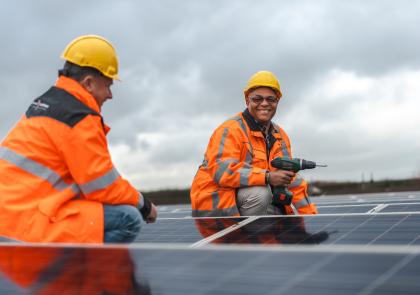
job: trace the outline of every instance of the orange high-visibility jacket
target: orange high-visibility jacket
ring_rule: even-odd
[[[9,133],[0,146],[0,235],[28,242],[78,242],[103,243],[104,225],[103,204],[127,204],[135,206],[143,203],[140,193],[119,175],[112,162],[107,145],[106,134],[109,129],[103,122],[99,107],[94,98],[75,80],[62,76],[57,81],[56,86],[51,88],[31,104],[26,113]]]
[[[265,186],[265,171],[275,171],[270,162],[276,157],[284,156],[292,157],[289,138],[282,128],[273,123],[268,140],[268,145],[260,128],[252,117],[248,109],[225,122],[216,129],[210,139],[204,159],[193,181],[190,195],[192,207],[192,215],[197,217],[212,216],[240,216],[236,204],[236,189],[248,186]],[[307,193],[307,183],[298,175],[288,188],[293,194],[293,204],[300,214],[317,214],[316,204],[311,203]],[[286,214],[294,214],[291,206],[285,206]],[[272,146],[268,154],[267,145]]]

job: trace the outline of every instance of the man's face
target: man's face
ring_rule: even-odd
[[[269,123],[274,116],[276,112],[278,101],[276,94],[274,90],[268,87],[259,87],[251,90],[246,98],[246,104],[249,111],[253,118],[264,125]]]
[[[111,85],[113,84],[113,80],[110,78],[104,76],[88,75],[89,79],[86,84],[85,87],[88,91],[95,99],[98,104],[99,107],[101,108],[104,102],[109,99],[112,99]]]

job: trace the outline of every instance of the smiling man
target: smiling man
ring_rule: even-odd
[[[140,193],[126,180],[122,178],[114,166],[109,153],[106,135],[110,128],[104,124],[101,114],[101,107],[105,101],[112,98],[111,86],[118,77],[118,62],[115,50],[109,41],[102,37],[94,35],[85,35],[77,38],[68,44],[61,57],[66,60],[55,85],[42,95],[34,100],[20,120],[3,141],[0,147],[0,235],[22,241],[35,242],[98,243],[107,242],[116,243],[133,241],[139,233],[142,218],[147,222],[155,222],[157,215],[156,207]]]
[[[278,207],[272,205],[272,197],[271,186],[287,186],[293,194],[292,204],[299,214],[317,214],[316,205],[311,202],[307,194],[307,184],[301,177],[293,172],[275,169],[270,163],[272,159],[282,156],[292,157],[289,138],[283,129],[271,121],[276,112],[279,100],[282,96],[279,82],[273,73],[266,71],[260,71],[252,76],[244,90],[246,109],[221,125],[216,129],[210,139],[203,162],[199,168],[192,185],[191,192],[192,215],[196,217],[215,216],[240,216],[291,214],[295,213],[292,207],[287,205]]]

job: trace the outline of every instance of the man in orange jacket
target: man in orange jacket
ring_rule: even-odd
[[[156,207],[140,193],[127,181],[121,177],[112,162],[109,152],[106,137],[109,127],[104,124],[100,113],[102,104],[107,100],[112,98],[111,86],[114,80],[118,79],[118,62],[115,50],[111,43],[102,37],[94,35],[85,35],[73,40],[64,51],[62,56],[66,61],[55,86],[33,101],[26,112],[0,145],[0,235],[18,240],[32,242],[77,242],[82,243],[127,242],[133,241],[139,232],[141,224],[141,217],[147,222],[155,222],[157,215]]]
[[[273,73],[266,71],[260,71],[253,75],[244,90],[245,100],[247,107],[244,112],[238,114],[225,122],[216,129],[210,139],[203,162],[198,171],[193,181],[190,194],[192,207],[192,215],[197,217],[210,216],[222,216],[295,214],[294,208],[300,214],[317,214],[317,208],[310,200],[307,193],[307,183],[298,175],[290,171],[278,170],[271,166],[270,161],[277,157],[292,157],[290,142],[288,137],[284,130],[271,121],[276,113],[278,102],[282,96],[279,82]],[[288,205],[276,207],[271,204],[272,195],[270,186],[287,186],[293,194],[292,206]]]

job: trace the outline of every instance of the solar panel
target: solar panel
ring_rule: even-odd
[[[339,214],[352,213],[365,213],[377,206],[375,205],[344,205],[338,206],[340,205],[333,206],[329,205],[331,206],[318,206],[318,210],[319,214],[336,214],[341,213]]]
[[[380,211],[382,212],[420,212],[420,203],[404,203],[402,204],[388,204],[385,208]]]
[[[12,247],[2,246],[0,250],[0,294],[48,293],[113,294],[306,294],[417,294],[420,287],[420,247],[396,247],[352,247],[278,247],[274,248],[258,247],[214,247],[193,249],[153,245],[149,247],[139,246],[128,248],[120,247],[116,248],[110,247],[95,248],[85,247]]]
[[[108,245],[98,246],[17,244],[0,237],[0,294],[14,294],[71,292],[89,294],[285,294],[417,294],[420,286],[420,193],[410,193],[339,196],[314,198],[322,214],[307,216],[286,216],[223,218],[161,218],[154,224],[144,225],[136,242],[127,247]],[[183,205],[159,209],[160,217],[171,216],[179,217],[189,213],[189,206]]]
[[[411,202],[420,200],[420,192],[401,192],[399,193],[386,193],[364,194],[342,195],[323,196],[312,198],[312,201],[319,205],[335,204],[336,205],[350,205],[366,203],[374,203],[378,204],[383,203],[390,203]]]
[[[144,224],[139,235],[135,241],[139,243],[193,243],[198,241],[209,235],[215,234],[219,231],[236,224],[247,218],[204,218],[200,219],[186,218],[181,219],[158,219],[154,224]]]
[[[395,245],[420,245],[420,214],[378,214],[374,215],[358,214],[356,215],[306,216],[295,217],[291,216],[285,217],[261,217],[241,227],[235,229],[213,240],[212,243],[259,244],[333,244],[386,245],[390,244]],[[206,223],[201,226],[205,227]],[[221,222],[226,222],[226,219]]]
[[[387,214],[365,215],[357,214],[359,215],[327,216],[318,216],[315,218],[305,218],[305,224],[309,232],[314,232],[322,230],[331,233],[325,243],[330,244],[359,244],[363,245],[374,244],[390,244],[401,245],[418,244],[420,235],[420,227],[416,226],[420,223],[420,214]]]

